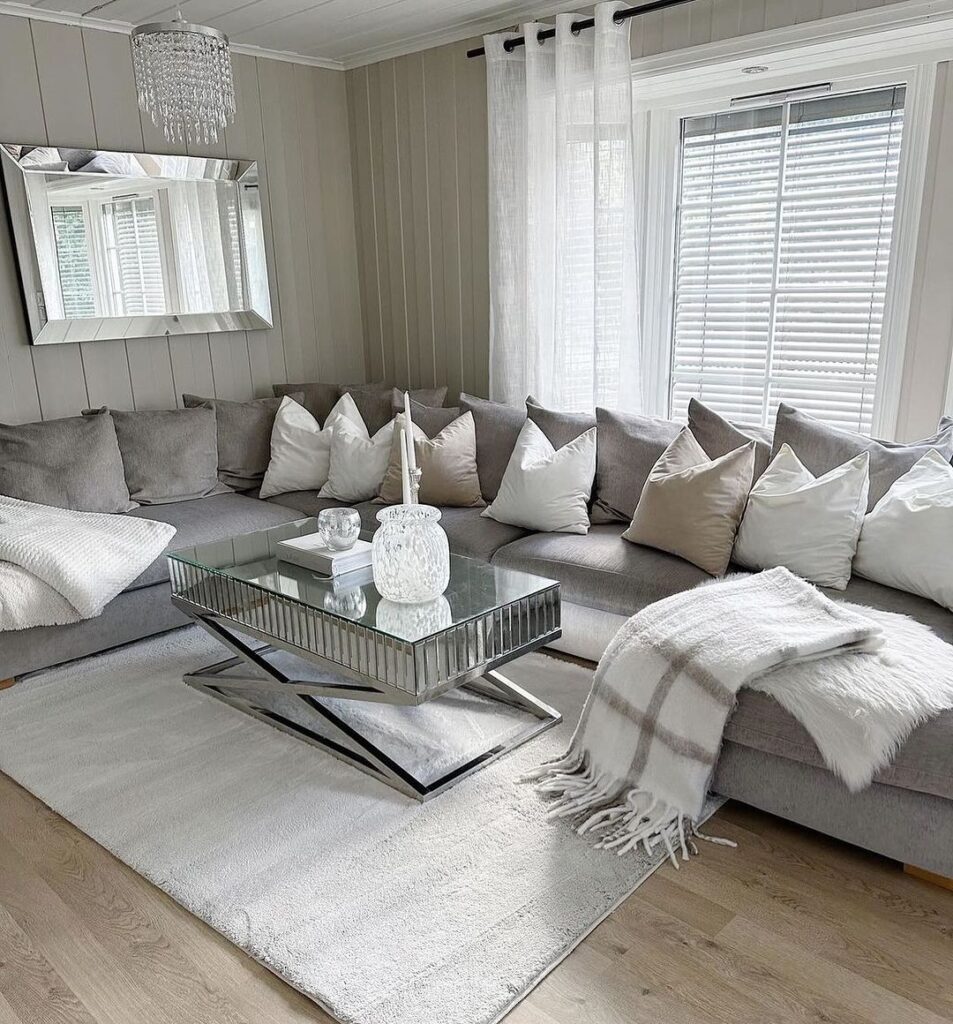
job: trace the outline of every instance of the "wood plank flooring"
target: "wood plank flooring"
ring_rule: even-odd
[[[655,874],[532,992],[508,1017],[506,1024],[937,1024],[953,1021],[953,894],[904,873],[900,866],[740,805],[729,804],[709,823],[708,831],[737,840],[738,849],[702,844],[702,855],[680,871],[667,865]],[[10,780],[0,774],[0,1024],[328,1024],[330,1018]]]

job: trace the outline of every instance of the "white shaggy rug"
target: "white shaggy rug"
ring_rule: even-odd
[[[541,654],[528,655],[503,671],[563,713],[563,723],[423,805],[309,746],[190,688],[181,675],[224,656],[214,641],[194,627],[35,676],[0,694],[0,769],[259,961],[346,1024],[486,1024],[498,1020],[660,864],[663,854],[616,857],[593,849],[590,840],[545,819],[545,806],[530,786],[516,784],[521,772],[564,750],[591,683],[590,671]]]

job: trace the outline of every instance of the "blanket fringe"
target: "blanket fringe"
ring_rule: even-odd
[[[547,817],[553,820],[586,816],[572,827],[580,835],[602,832],[594,847],[612,851],[621,856],[640,846],[649,854],[662,844],[673,867],[679,868],[679,854],[683,862],[699,851],[694,839],[732,847],[738,845],[731,840],[702,834],[692,819],[644,789],[626,786],[595,770],[584,755],[570,752],[566,756],[543,764],[521,778],[521,782],[533,783],[539,792],[553,798]]]

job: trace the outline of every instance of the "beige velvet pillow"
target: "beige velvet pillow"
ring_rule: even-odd
[[[735,538],[752,484],[755,462],[755,444],[754,440],[712,461],[686,426],[664,452],[649,474],[631,524],[623,535],[625,539],[681,556],[714,576],[722,576],[728,567]]]
[[[483,507],[485,503],[482,497],[476,459],[476,436],[473,415],[467,412],[443,428],[433,439],[428,439],[419,426],[414,425],[416,460],[422,476],[417,500],[424,504],[448,507]],[[390,504],[400,503],[402,499],[400,450],[404,418],[402,414],[397,417],[398,427],[395,431],[389,463],[377,502]]]

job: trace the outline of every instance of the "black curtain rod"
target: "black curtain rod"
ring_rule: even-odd
[[[638,7],[633,7],[621,10],[614,15],[613,19],[618,25],[629,19],[692,2],[692,0],[651,0],[653,1]],[[595,19],[590,17],[582,19],[572,24],[571,30],[574,35],[583,30],[593,28],[595,24]],[[524,37],[515,37],[504,42],[503,47],[506,52],[510,52],[518,46],[525,45],[526,41]],[[537,32],[537,41],[541,43],[548,39],[555,37],[557,31],[553,28]],[[481,47],[466,51],[468,59],[485,55],[485,48]]]

